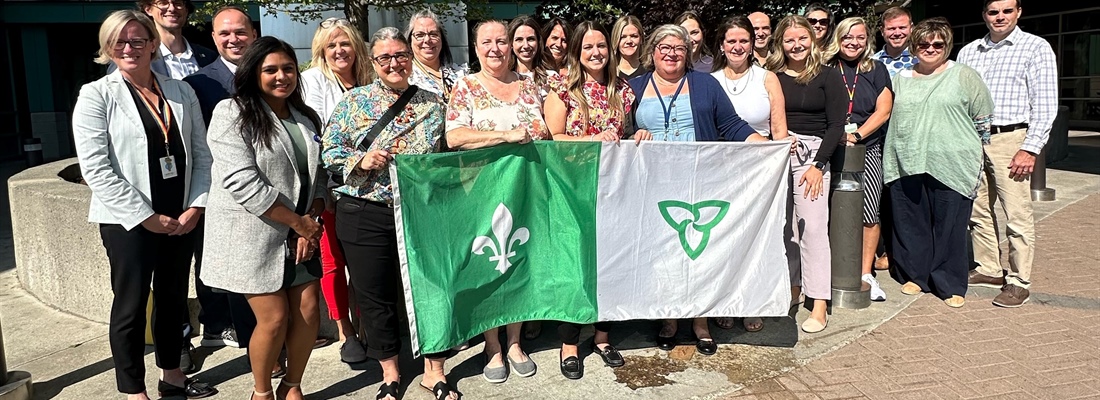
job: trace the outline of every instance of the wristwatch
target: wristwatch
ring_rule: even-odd
[[[852,133],[855,137],[857,141],[861,141],[863,138],[861,134],[857,131]]]
[[[825,163],[823,162],[817,161],[813,163],[813,167],[818,169],[818,170],[823,172],[825,167]]]

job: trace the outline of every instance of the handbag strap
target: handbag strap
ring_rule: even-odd
[[[401,95],[386,111],[372,127],[360,142],[358,148],[361,151],[366,152],[371,144],[377,139],[383,129],[387,127],[393,120],[399,112],[403,110],[418,90],[417,85],[410,85]]]

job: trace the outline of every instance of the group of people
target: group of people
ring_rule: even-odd
[[[863,276],[876,300],[886,300],[872,271],[888,257],[879,251],[880,237],[885,235],[891,268],[906,295],[929,291],[953,307],[962,307],[968,284],[1002,287],[994,304],[1013,308],[1027,301],[1034,232],[1026,180],[1051,128],[1056,102],[1054,56],[1046,42],[1017,28],[1022,0],[986,0],[983,11],[990,33],[962,49],[957,62],[949,60],[954,35],[947,21],[937,17],[914,24],[908,10],[891,7],[877,27],[856,16],[835,23],[829,8],[812,4],[804,16],[786,15],[773,26],[763,12],[726,18],[709,43],[699,17],[690,11],[647,34],[636,16],[622,16],[608,29],[597,22],[540,21],[527,16],[478,23],[471,47],[481,68],[475,72],[454,62],[442,22],[429,10],[413,14],[404,30],[383,27],[366,39],[347,19],[322,20],[312,42],[310,68],[300,72],[293,47],[275,37],[258,37],[246,11],[228,6],[214,13],[212,34],[219,55],[188,43],[180,31],[193,7],[189,0],[139,0],[139,9],[112,12],[100,27],[98,61],[113,71],[82,88],[74,110],[73,131],[81,168],[93,196],[88,220],[98,223],[110,263],[114,298],[110,339],[118,390],[135,399],[147,399],[142,358],[146,305],[150,289],[157,304],[152,326],[162,396],[208,397],[218,390],[187,375],[190,344],[185,304],[189,266],[194,256],[205,346],[247,346],[255,387],[252,399],[301,399],[303,373],[317,338],[321,297],[339,329],[343,362],[379,361],[384,374],[377,399],[400,399],[401,286],[389,164],[395,155],[465,150],[536,141],[790,141],[791,203],[787,249],[794,304],[804,295],[810,314],[800,328],[810,334],[827,329],[830,294],[829,202],[830,164],[839,146],[866,145]],[[542,322],[532,321],[493,329],[484,333],[484,379],[494,383],[535,374],[538,367],[522,348],[522,339],[539,336]],[[583,377],[579,324],[560,323],[560,372],[570,380]],[[425,355],[421,386],[439,400],[461,398],[444,374],[445,353]],[[694,346],[705,356],[719,351],[709,327],[734,328],[734,318],[696,318],[691,322]],[[613,324],[597,322],[591,348],[611,368],[626,364],[608,336]],[[1009,211],[1010,266],[1000,267],[993,205],[999,199]],[[656,346],[669,351],[677,345],[678,320],[660,321]],[[973,225],[977,270],[968,273],[967,226]],[[762,330],[763,320],[749,316],[740,321],[747,332]],[[366,336],[361,338],[351,322],[351,302]],[[875,54],[875,32],[881,32],[887,44]]]

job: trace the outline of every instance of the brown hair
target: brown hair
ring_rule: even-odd
[[[586,131],[589,123],[589,102],[582,90],[585,82],[584,76],[585,72],[580,60],[583,38],[589,31],[598,32],[604,36],[608,47],[608,59],[603,69],[604,76],[607,87],[607,97],[612,116],[622,119],[623,103],[619,92],[616,88],[617,84],[617,71],[618,59],[615,48],[609,43],[610,36],[606,29],[600,24],[592,21],[585,21],[576,27],[570,36],[566,54],[568,62],[568,68],[565,83],[569,96],[575,100],[582,115]]]
[[[903,16],[908,17],[912,24],[912,16],[909,10],[903,7],[898,6],[894,6],[887,9],[883,12],[881,19],[881,23],[884,25],[886,21],[897,18]]]
[[[135,2],[137,9],[144,11],[148,7],[153,6],[154,0],[138,0]],[[182,0],[185,8],[189,16],[194,13],[195,7],[192,0]]]
[[[745,30],[749,33],[750,43],[754,38],[754,29],[750,21],[746,16],[736,15],[725,20],[719,27],[718,31],[716,32],[715,49],[722,53],[722,46],[728,31],[736,28]],[[728,61],[725,55],[721,54],[721,56],[715,57],[711,72],[720,71],[727,66]],[[749,62],[751,65],[751,58]]]
[[[945,43],[944,53],[950,56],[953,46],[953,34],[951,25],[946,18],[940,17],[936,17],[921,21],[912,28],[909,39],[909,51],[913,54],[917,54],[917,44],[922,41],[929,41],[937,36],[943,39]]]

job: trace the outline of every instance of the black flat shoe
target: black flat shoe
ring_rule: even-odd
[[[367,360],[366,352],[361,342],[353,338],[349,338],[340,348],[340,358],[343,363],[354,364],[363,362]]]
[[[577,356],[571,356],[560,361],[560,368],[562,375],[571,380],[576,380],[583,377],[583,364]]]
[[[705,339],[698,339],[696,345],[697,350],[702,354],[708,356],[716,354],[718,348],[716,342],[712,339],[709,338]]]
[[[400,382],[394,381],[395,382],[385,383],[380,386],[376,395],[376,400],[382,400],[389,396],[395,399],[400,399]]]
[[[619,351],[609,344],[605,345],[602,351],[597,345],[593,344],[592,348],[592,352],[600,356],[606,365],[610,367],[615,368],[625,365],[625,360]]]
[[[195,378],[189,378],[185,380],[183,387],[174,386],[162,380],[158,382],[158,391],[160,397],[185,397],[189,399],[199,399],[209,397],[218,393],[217,389],[205,383],[201,382]]]
[[[674,349],[676,341],[675,342],[675,337],[665,337],[658,335],[656,341],[658,348],[665,351],[670,351]]]

